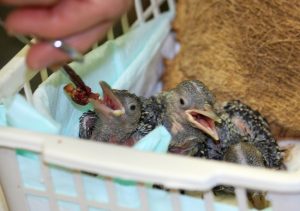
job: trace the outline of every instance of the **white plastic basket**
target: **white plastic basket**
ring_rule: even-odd
[[[254,168],[219,162],[172,155],[157,154],[146,152],[140,152],[132,149],[100,143],[88,142],[68,137],[51,135],[26,131],[21,129],[2,127],[0,131],[0,179],[2,190],[0,188],[0,210],[23,211],[38,210],[87,210],[91,211],[108,210],[175,210],[186,210],[186,203],[192,201],[187,201],[179,194],[178,189],[203,192],[203,204],[194,203],[200,207],[194,207],[194,210],[235,210],[215,204],[215,198],[212,192],[212,188],[220,184],[234,186],[236,195],[236,210],[248,210],[248,203],[245,189],[252,189],[266,191],[271,202],[272,210],[298,210],[300,206],[300,172],[276,172],[271,170]],[[30,83],[35,73],[26,69],[24,58],[27,46],[0,71],[0,102],[7,97],[23,89],[27,100],[32,103],[32,91]],[[17,155],[20,150],[32,152],[39,161],[38,166],[41,170],[40,174],[42,189],[33,188],[24,184],[24,178],[21,174],[19,159]],[[120,178],[137,182],[137,190],[139,200],[138,207],[130,208],[122,206],[118,201],[119,194],[112,178]],[[89,172],[100,175],[107,192],[108,200],[104,202],[96,201],[88,198],[88,189],[85,184],[85,178],[82,172]],[[159,9],[160,5],[167,1],[161,0],[151,0],[148,8],[142,10],[142,0],[135,0],[137,20],[131,27],[140,27],[152,14],[155,18],[161,15]],[[74,196],[55,191],[55,183],[52,170],[53,167],[66,169],[70,175],[71,181],[74,186]],[[156,200],[170,201],[169,206],[161,208],[154,206],[160,202],[154,200],[148,183],[162,184],[172,190],[168,192],[160,191],[166,194]],[[162,45],[146,67],[146,72],[159,65],[162,60],[161,52],[164,46]],[[123,16],[121,21],[124,34],[129,28],[127,17]],[[173,0],[167,0],[170,12],[175,12],[175,5]],[[48,76],[46,70],[40,72],[42,80],[46,80]],[[175,44],[169,41],[166,35],[164,45]],[[111,30],[108,35],[108,39],[113,39],[114,35]],[[144,77],[139,84],[148,80]],[[68,207],[61,204],[68,201]],[[133,88],[140,89],[139,85]],[[38,196],[42,200],[36,200]]]

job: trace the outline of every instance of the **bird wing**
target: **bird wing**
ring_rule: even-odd
[[[252,109],[248,106],[237,100],[233,100],[226,103],[224,107],[223,106],[224,111],[228,114],[232,122],[240,132],[241,134],[249,137],[249,142],[255,145],[256,148],[262,152],[268,167],[277,167],[281,168],[282,164],[282,156],[276,141],[272,135],[270,127],[267,121],[259,112]]]
[[[202,140],[201,138],[190,136],[189,137],[187,133],[186,136],[188,137],[177,137],[172,139],[168,147],[168,152],[174,153],[175,154],[179,154],[196,157],[207,157],[208,150],[207,147],[205,140]]]
[[[94,111],[90,111],[90,110],[88,111],[83,113],[79,120],[79,138],[86,139],[90,139],[93,131],[95,127],[96,122],[98,119],[98,117]]]
[[[256,129],[259,128],[266,131],[270,132],[270,128],[269,125],[267,121],[259,112],[252,109],[248,106],[245,104],[237,100],[234,100],[227,102],[223,108],[224,110],[229,116],[232,121],[232,122],[243,135],[249,135],[253,138]]]

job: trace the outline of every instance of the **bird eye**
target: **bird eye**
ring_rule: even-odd
[[[136,105],[132,105],[129,107],[131,111],[134,111],[136,109]]]
[[[182,98],[180,98],[180,104],[184,106],[185,104],[185,100]]]

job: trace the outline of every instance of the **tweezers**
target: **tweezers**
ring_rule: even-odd
[[[55,40],[51,41],[46,41],[50,44],[55,48],[60,50],[68,55],[73,61],[82,62],[83,60],[83,55],[80,53],[75,49],[71,47],[67,44],[65,43],[61,40]],[[32,45],[32,43],[30,39],[24,36],[20,35],[15,35],[16,38],[23,43],[27,45]],[[4,25],[4,21],[0,18],[0,26],[1,26],[5,29]]]

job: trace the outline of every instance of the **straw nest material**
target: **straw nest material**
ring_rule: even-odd
[[[300,11],[300,1],[294,0],[178,0],[177,16],[173,26],[177,33],[177,37],[182,47],[177,57],[171,61],[166,61],[167,69],[164,76],[165,90],[173,87],[179,82],[185,79],[197,79],[203,81],[216,95],[218,100],[223,101],[233,99],[239,99],[248,104],[253,108],[259,110],[268,120],[276,137],[300,137]]]

